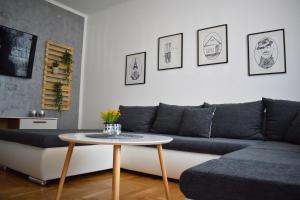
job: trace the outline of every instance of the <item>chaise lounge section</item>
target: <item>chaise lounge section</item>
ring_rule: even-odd
[[[295,145],[275,142],[265,142],[261,144],[248,147],[244,149],[227,154],[218,159],[211,160],[203,164],[191,168],[187,170],[181,175],[180,182],[180,187],[185,196],[190,199],[209,200],[261,200],[294,200],[299,199],[300,193],[300,149],[299,145]]]
[[[220,159],[215,159],[193,167],[183,172],[180,178],[180,188],[187,198],[197,200],[283,200],[295,200],[299,199],[300,193],[300,147],[299,143],[300,135],[300,103],[280,100],[263,99],[266,109],[265,132],[265,141],[249,146],[240,150],[223,155]]]

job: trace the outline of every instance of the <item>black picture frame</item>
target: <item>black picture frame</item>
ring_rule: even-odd
[[[158,38],[158,67],[158,71],[166,70],[175,69],[183,68],[183,33],[175,33],[177,34],[173,34],[164,36]],[[181,47],[180,48],[181,53],[180,54],[180,64],[181,65],[172,67],[166,68],[161,68],[160,63],[160,52],[161,44],[161,40],[166,38],[178,36],[179,35],[181,39],[180,44]]]
[[[148,54],[144,51],[145,52],[140,52],[127,55],[126,55],[125,72],[125,86],[135,85],[139,85],[147,83],[146,82],[146,54]],[[137,82],[133,81],[132,83],[128,83],[128,69],[129,71],[128,61],[130,58],[131,57],[137,56],[138,55],[144,55],[142,56],[143,60],[142,66],[143,68],[143,74],[142,72],[143,77],[141,82],[135,81]]]
[[[283,74],[287,73],[286,60],[286,55],[285,38],[285,30],[283,29],[275,29],[273,30],[260,32],[248,34],[247,37],[247,50],[248,60],[247,58],[248,64],[248,76],[253,76],[266,75]],[[280,72],[276,72],[262,73],[251,73],[250,54],[250,37],[256,35],[265,34],[275,32],[279,32],[277,31],[282,31],[282,38],[283,56],[283,64],[284,64],[283,68],[284,70]]]
[[[197,66],[205,66],[210,65],[223,64],[228,63],[228,25],[226,24],[221,24],[223,25],[219,25],[205,28],[201,29],[198,29],[197,32]],[[225,28],[225,34],[226,48],[225,46],[226,54],[225,52],[226,57],[225,61],[216,62],[212,63],[200,64],[200,41],[199,34],[201,31],[205,31],[211,29],[222,27],[224,26]]]
[[[37,44],[38,36],[27,32],[8,27],[0,25],[0,75],[6,76],[19,77],[17,78],[31,79],[34,65],[35,53]],[[21,58],[27,62],[26,69],[26,74],[21,74],[21,75],[16,72],[18,67],[18,65],[14,63],[8,58],[10,53],[11,53],[13,48],[17,45],[18,52],[24,51],[25,48],[28,48],[28,44],[31,39],[29,54],[27,60],[24,56],[24,54],[20,53],[22,56],[18,55],[18,53],[15,55],[14,53],[14,57],[18,57]],[[23,38],[20,40],[24,42],[18,42],[19,38]],[[26,46],[25,41],[27,44]]]

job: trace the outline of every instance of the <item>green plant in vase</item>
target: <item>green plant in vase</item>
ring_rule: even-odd
[[[59,71],[59,65],[58,61],[55,61],[53,62],[51,67],[52,71],[53,74],[57,74]]]
[[[57,81],[54,85],[55,99],[55,105],[57,109],[57,111],[61,114],[62,109],[63,97],[63,93],[62,89],[63,85],[62,83],[58,81],[58,83]]]
[[[70,76],[72,72],[72,71],[71,67],[74,61],[73,62],[73,57],[71,53],[67,50],[66,50],[62,58],[62,62],[65,66],[65,75],[66,73],[65,79],[68,85],[70,82]]]
[[[118,119],[121,115],[120,111],[115,109],[110,109],[106,111],[100,113],[100,115],[104,123],[104,126],[103,133],[109,134],[113,134],[118,135],[121,133],[121,124],[118,124],[116,123]]]

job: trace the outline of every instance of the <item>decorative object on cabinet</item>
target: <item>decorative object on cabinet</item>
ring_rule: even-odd
[[[278,74],[282,73],[286,73],[286,63],[285,40],[285,34],[284,29],[277,29],[279,30],[274,30],[263,32],[248,34],[247,38],[248,46],[248,75],[250,76],[257,75]]]
[[[125,85],[130,85],[145,84],[146,72],[146,52],[142,52],[138,53],[132,54],[126,56],[126,61],[125,80]]]
[[[52,41],[46,41],[45,59],[45,63],[43,84],[42,99],[42,109],[49,110],[67,111],[70,110],[71,101],[72,73],[72,69],[74,50],[73,48],[66,45],[59,44]],[[53,63],[58,63],[58,73],[54,74],[52,70]]]
[[[221,25],[197,30],[197,60],[198,66],[217,64],[228,63],[228,43],[227,28],[227,24],[223,24],[225,25]]]
[[[39,110],[41,111],[37,112],[37,117],[38,117],[42,118],[45,117],[46,114],[44,110]]]
[[[177,33],[179,34],[175,34],[161,37],[158,40],[158,70],[163,70],[181,68],[183,67],[183,33]]]

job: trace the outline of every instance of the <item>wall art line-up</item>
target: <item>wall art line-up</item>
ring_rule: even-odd
[[[286,73],[286,61],[285,38],[285,33],[284,29],[278,29],[274,30],[249,34],[247,35],[248,53],[248,76],[276,74]],[[220,25],[197,30],[197,65],[200,66],[228,63],[228,33],[227,24]],[[158,71],[172,69],[183,68],[183,33],[179,33],[160,37],[158,39]],[[146,52],[140,52],[142,53],[131,54],[126,56],[125,85],[145,84],[146,68]]]

